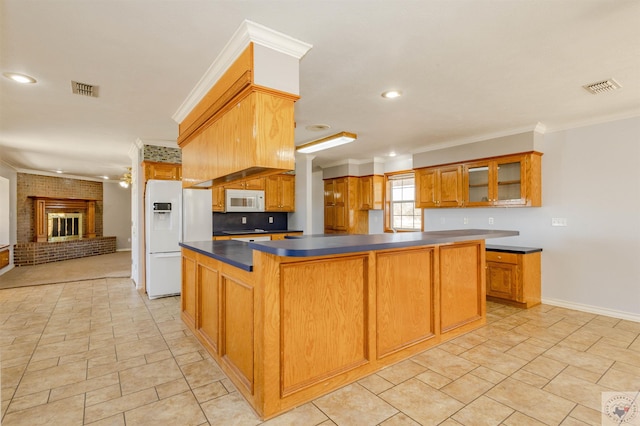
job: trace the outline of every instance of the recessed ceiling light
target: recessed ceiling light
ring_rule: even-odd
[[[390,91],[386,91],[381,94],[382,97],[388,99],[393,99],[402,96],[402,92],[398,90],[388,90]]]
[[[55,170],[55,173],[61,174],[64,172],[61,170]]]
[[[109,180],[109,177],[107,176],[103,176],[101,177],[105,180]]]
[[[393,151],[392,151],[388,154],[390,158],[391,157],[395,157],[396,155],[397,154]]]
[[[29,84],[36,83],[36,79],[27,75],[18,73],[6,72],[2,74],[7,78],[19,83],[24,84]]]

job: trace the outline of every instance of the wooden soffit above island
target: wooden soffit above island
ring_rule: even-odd
[[[179,124],[178,146],[183,150],[183,186],[199,186],[259,175],[291,170],[295,167],[295,155],[293,103],[299,98],[299,60],[312,46],[249,21],[245,21],[202,79],[173,117]]]

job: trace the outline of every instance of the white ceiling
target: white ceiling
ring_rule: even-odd
[[[1,0],[0,72],[22,72],[37,78],[38,84],[19,85],[0,77],[0,160],[20,170],[63,171],[70,175],[93,177],[106,175],[116,180],[132,162],[127,153],[138,138],[146,143],[176,143],[177,125],[171,118],[245,18],[314,45],[300,63],[301,98],[296,104],[296,145],[343,130],[359,134],[356,143],[317,153],[313,165],[325,166],[349,159],[360,161],[383,158],[392,150],[401,155],[456,143],[533,129],[538,122],[550,130],[613,119],[640,115],[640,0],[509,0],[340,0],[150,1],[78,0],[56,1]],[[623,86],[617,91],[592,96],[581,85],[614,78]],[[71,94],[71,80],[99,85],[100,98],[88,98]],[[392,87],[404,91],[404,97],[385,101],[379,94]],[[308,132],[304,126],[322,123],[333,127],[327,132]]]

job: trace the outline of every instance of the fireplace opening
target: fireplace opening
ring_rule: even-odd
[[[47,213],[47,241],[53,242],[75,240],[81,239],[83,235],[83,217],[82,213]]]

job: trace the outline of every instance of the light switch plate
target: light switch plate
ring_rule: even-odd
[[[552,226],[567,226],[567,218],[552,218],[551,223]]]

